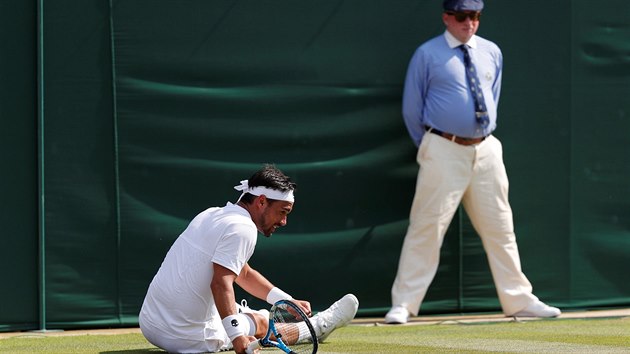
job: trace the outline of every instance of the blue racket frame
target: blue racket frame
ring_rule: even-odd
[[[305,319],[305,322],[311,332],[313,343],[313,354],[317,352],[318,348],[318,343],[316,335],[308,318],[298,306],[289,300],[280,300],[274,304],[270,312],[270,315],[268,329],[266,335],[257,342],[263,347],[276,347],[288,354],[296,354],[282,341],[282,335],[278,333],[273,318],[273,313],[276,306],[283,304],[285,304],[292,308],[297,313]],[[277,339],[275,341],[270,339],[272,335]]]

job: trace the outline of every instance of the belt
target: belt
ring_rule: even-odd
[[[465,145],[465,146],[478,144],[485,140],[487,136],[476,138],[469,138],[461,137],[448,133],[443,132],[434,128],[427,126],[425,126],[426,131],[437,135],[456,143],[461,145]]]

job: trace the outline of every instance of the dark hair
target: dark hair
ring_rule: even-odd
[[[272,164],[265,164],[262,169],[253,174],[248,180],[249,187],[255,187],[259,186],[266,187],[284,192],[297,189],[297,184],[291,181],[290,177],[287,176],[280,170]],[[248,204],[256,197],[248,193],[247,193],[240,199]]]

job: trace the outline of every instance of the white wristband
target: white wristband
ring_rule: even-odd
[[[277,287],[273,287],[269,292],[266,298],[266,300],[270,305],[274,305],[277,302],[281,300],[292,300],[293,298],[292,296],[283,291]]]
[[[249,324],[247,319],[244,314],[237,314],[235,315],[230,315],[224,318],[222,321],[223,326],[230,340],[234,340],[234,338],[245,335],[248,331]]]

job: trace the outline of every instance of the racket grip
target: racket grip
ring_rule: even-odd
[[[249,354],[253,354],[255,350],[259,349],[263,347],[259,340],[255,340],[255,341],[250,342],[246,350],[246,353]]]

